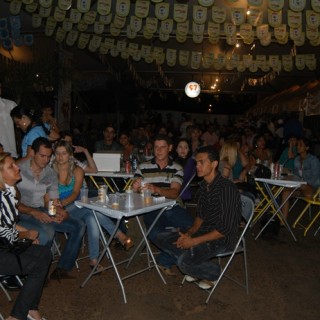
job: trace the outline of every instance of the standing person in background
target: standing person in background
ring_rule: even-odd
[[[5,244],[12,245],[20,239],[25,238],[33,240],[33,244],[20,254],[11,253],[6,251],[0,247],[0,275],[27,275],[26,279],[16,299],[10,315],[6,320],[17,320],[26,319],[41,320],[42,318],[38,309],[43,287],[52,257],[50,249],[42,246],[38,245],[38,232],[34,230],[29,230],[17,225],[18,217],[17,206],[19,202],[19,196],[15,187],[16,183],[21,179],[19,167],[16,165],[9,153],[0,153],[0,197],[1,201],[0,212],[0,244]]]
[[[81,146],[77,146],[73,145],[73,138],[71,132],[67,131],[62,131],[61,133],[60,131],[61,139],[62,140],[69,142],[72,146],[74,148],[73,153],[77,154],[82,153],[85,155],[87,161],[83,162],[79,161],[78,159],[74,159],[76,165],[83,169],[85,173],[96,173],[98,170],[96,164],[87,148]]]
[[[190,115],[183,113],[182,115],[183,119],[181,124],[180,127],[180,133],[181,133],[180,137],[183,138],[187,138],[187,129],[188,127],[193,125],[192,117]]]
[[[122,151],[123,149],[122,145],[115,141],[116,134],[116,130],[114,126],[111,124],[107,124],[104,129],[103,131],[103,135],[104,139],[99,141],[95,143],[95,152],[114,151]]]
[[[2,98],[2,83],[0,79],[0,124],[1,122],[0,128],[0,132],[1,142],[3,145],[5,151],[8,152],[15,158],[17,157],[16,143],[15,138],[14,126],[11,118],[10,113],[14,107],[16,107],[17,104],[13,101],[6,99]]]

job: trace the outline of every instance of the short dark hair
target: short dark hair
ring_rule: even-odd
[[[219,153],[212,147],[214,146],[201,146],[203,147],[199,147],[195,152],[195,156],[196,155],[200,153],[207,153],[209,158],[210,162],[217,161],[219,162]]]
[[[153,142],[153,143],[158,140],[159,142],[159,140],[163,140],[167,142],[169,144],[167,145],[172,145],[173,143],[170,137],[166,135],[162,134],[158,134],[154,137]]]
[[[31,148],[35,153],[39,152],[41,146],[43,146],[48,149],[51,149],[52,151],[52,145],[50,141],[46,138],[42,137],[37,137],[33,142]]]

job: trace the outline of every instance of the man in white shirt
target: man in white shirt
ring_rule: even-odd
[[[10,115],[11,110],[17,105],[14,101],[9,100],[1,98],[2,94],[2,84],[0,80],[0,121],[1,125],[0,128],[0,132],[1,142],[5,151],[10,153],[13,157],[17,157],[14,128],[13,122]]]

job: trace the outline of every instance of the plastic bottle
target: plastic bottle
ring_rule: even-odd
[[[125,206],[127,208],[132,208],[134,206],[133,201],[133,192],[131,188],[132,187],[128,187],[126,191],[126,195]]]

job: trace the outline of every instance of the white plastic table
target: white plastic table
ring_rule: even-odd
[[[264,178],[255,178],[255,181],[260,182],[263,184],[271,200],[269,204],[265,209],[265,211],[273,204],[276,210],[267,222],[261,229],[257,236],[254,238],[257,240],[263,231],[276,215],[280,216],[286,228],[291,234],[294,240],[297,241],[297,240],[293,232],[286,219],[284,218],[281,210],[285,203],[289,200],[292,195],[300,186],[307,183],[298,177],[294,175],[290,174],[285,176],[281,176],[278,178],[272,178],[268,179]],[[278,204],[277,199],[285,188],[291,189],[291,192],[281,205]],[[272,193],[272,186],[277,186],[278,188],[276,193]]]
[[[98,265],[106,254],[112,264],[104,269],[107,269],[113,268],[115,272],[123,294],[124,302],[127,303],[126,295],[123,281],[131,277],[155,267],[164,284],[167,284],[157,265],[147,237],[150,232],[164,211],[171,208],[176,204],[176,201],[171,199],[158,199],[154,198],[150,204],[144,204],[144,197],[137,193],[133,193],[133,202],[134,206],[131,208],[125,208],[125,194],[120,194],[120,199],[119,208],[116,209],[111,207],[110,203],[102,203],[98,202],[98,198],[90,198],[87,203],[79,201],[74,202],[79,207],[85,207],[92,210],[98,225],[101,237],[104,244],[104,248],[101,253],[96,264]],[[142,239],[135,249],[130,258],[116,263],[114,260],[112,253],[110,249],[110,245],[119,227],[120,223],[123,218],[128,218],[131,217],[135,217],[142,235]],[[151,265],[148,258],[148,265],[144,268],[123,277],[121,277],[117,267],[119,265],[127,262],[127,269],[131,262],[145,243],[147,252],[152,261]],[[106,240],[104,233],[99,223],[96,215],[96,211],[116,220],[114,232],[111,234],[108,240]],[[140,216],[159,209],[159,213],[148,230],[145,230],[140,220]],[[96,266],[90,273],[81,285],[82,288],[96,272]]]

